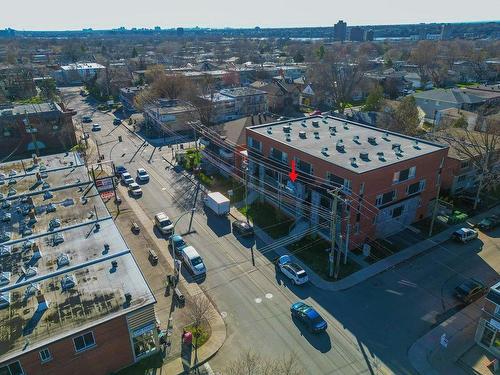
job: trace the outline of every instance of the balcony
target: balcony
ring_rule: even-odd
[[[204,138],[199,138],[199,143],[205,146],[209,146],[210,145],[210,141],[208,139]]]
[[[219,151],[219,155],[224,158],[227,159],[232,159],[233,157],[233,152],[227,150],[221,149]]]

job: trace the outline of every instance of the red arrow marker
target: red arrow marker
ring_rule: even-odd
[[[291,169],[292,169],[290,173],[289,174],[290,179],[292,182],[296,182],[295,181],[298,176],[298,175],[295,170],[295,160],[292,160],[291,163]]]

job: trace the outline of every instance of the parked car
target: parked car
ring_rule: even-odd
[[[133,196],[142,196],[142,190],[140,186],[136,182],[132,182],[129,186],[128,184],[128,189],[129,193]]]
[[[94,123],[92,127],[92,131],[100,131],[101,129],[101,125],[97,123]]]
[[[232,222],[232,230],[233,234],[242,236],[243,237],[248,237],[253,236],[254,232],[253,226],[249,223],[245,221],[238,220]]]
[[[452,233],[452,237],[454,240],[459,241],[464,243],[472,240],[476,238],[477,238],[478,234],[477,231],[469,228],[461,228]]]
[[[308,305],[301,301],[299,301],[291,305],[290,309],[292,317],[296,318],[303,322],[311,332],[317,333],[327,330],[328,324],[314,308]]]
[[[172,222],[168,216],[164,212],[160,212],[155,215],[154,219],[155,225],[159,230],[162,234],[169,235],[173,233],[174,226]]]
[[[487,291],[487,287],[480,281],[473,278],[470,278],[455,288],[455,296],[460,300],[465,303],[469,303],[477,299],[483,295]]]
[[[185,241],[183,239],[181,235],[177,235],[170,236],[169,246],[174,249],[175,249],[176,256],[180,256],[182,255],[182,251],[187,245]]]
[[[119,166],[115,166],[115,170],[116,176],[120,176],[124,173],[128,171],[127,170],[123,165],[117,165]]]
[[[82,118],[82,122],[84,123],[88,123],[92,122],[92,117],[90,116],[83,116]]]
[[[137,170],[137,179],[141,182],[145,182],[149,181],[149,175],[145,169],[144,168],[140,168],[138,169]]]
[[[114,118],[113,121],[113,125],[119,125],[121,124],[121,120],[117,118]]]
[[[134,179],[133,178],[128,172],[125,172],[121,175],[123,183],[128,186],[129,185],[132,183],[134,183]]]
[[[182,258],[187,267],[190,272],[196,276],[204,275],[206,272],[206,268],[201,257],[193,246],[186,246],[182,251]]]
[[[304,269],[300,265],[293,263],[291,257],[287,255],[282,255],[278,260],[277,264],[280,271],[287,277],[296,285],[300,285],[308,282],[308,276]]]
[[[500,225],[500,216],[496,215],[492,215],[488,217],[487,217],[482,220],[477,224],[477,228],[484,231],[487,230],[491,230],[495,228],[499,225]]]

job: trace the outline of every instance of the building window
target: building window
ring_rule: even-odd
[[[288,155],[280,150],[273,148],[271,148],[270,157],[271,158],[280,162],[284,163],[288,163]]]
[[[425,180],[421,180],[421,181],[414,183],[408,186],[407,187],[406,191],[408,195],[410,195],[418,193],[424,190],[425,188],[426,182]]]
[[[360,195],[364,194],[365,184],[363,181],[360,185],[359,195],[360,193]]]
[[[94,346],[95,346],[95,341],[94,337],[93,332],[89,332],[85,334],[74,338],[73,339],[76,353],[81,351],[86,350]]]
[[[376,199],[376,206],[381,206],[391,202],[396,198],[396,192],[394,191],[390,191],[390,192],[383,194],[378,195]]]
[[[24,375],[24,373],[20,364],[19,361],[17,361],[4,366],[0,366],[0,374],[3,375]]]
[[[465,169],[469,167],[470,165],[470,161],[468,160],[464,160],[466,161],[461,161],[460,168],[461,169]]]
[[[313,174],[313,170],[312,165],[306,162],[296,158],[296,169],[305,173],[309,174]]]
[[[402,215],[404,206],[400,206],[398,207],[393,209],[392,212],[392,217],[395,218],[396,218]]]
[[[260,141],[256,140],[251,137],[248,137],[248,146],[257,151],[262,152],[262,144]]]
[[[357,222],[354,226],[354,232],[357,236],[359,234],[360,230],[360,224],[358,223]]]
[[[341,177],[335,175],[335,174],[328,172],[327,173],[327,178],[333,186],[338,187],[343,187],[344,185],[344,179]]]
[[[40,358],[42,363],[48,362],[48,361],[52,360],[52,357],[50,352],[48,348],[45,348],[40,351],[39,352]]]
[[[140,357],[157,350],[156,337],[156,328],[154,323],[152,323],[147,325],[132,332],[132,338],[134,350],[134,354],[136,358]]]
[[[395,172],[393,178],[393,183],[399,183],[414,178],[416,174],[416,167],[412,167],[398,172]]]

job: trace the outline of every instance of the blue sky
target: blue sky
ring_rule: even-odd
[[[96,29],[105,29],[123,26],[128,28],[160,26],[164,28],[179,27],[255,27],[332,26],[338,19],[343,19],[350,25],[411,23],[427,22],[463,22],[493,20],[500,15],[500,0],[341,0],[245,0],[128,0],[85,0],[81,1],[57,0],[2,0],[0,7],[0,29],[10,27],[20,30],[77,30],[88,27]]]

